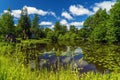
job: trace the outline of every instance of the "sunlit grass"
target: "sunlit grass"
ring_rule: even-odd
[[[63,69],[58,72],[51,71],[47,71],[46,69],[38,71],[32,71],[28,68],[24,68],[26,67],[22,64],[17,64],[13,62],[9,59],[2,56],[0,56],[0,80],[118,80],[120,79],[119,75],[120,77],[120,73],[114,73],[116,72],[108,74],[95,73],[91,72],[82,74],[81,75],[77,72],[74,71],[74,72],[69,69],[65,70]]]

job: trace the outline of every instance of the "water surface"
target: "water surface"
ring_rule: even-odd
[[[36,69],[38,70],[42,68],[46,68],[50,70],[52,66],[52,69],[57,70],[59,66],[60,67],[67,68],[69,66],[73,69],[79,69],[80,72],[87,72],[91,71],[98,72],[104,73],[102,72],[108,73],[115,70],[118,71],[120,70],[120,49],[119,45],[112,45],[94,44],[85,44],[77,43],[77,42],[73,44],[71,43],[54,43],[44,44],[46,43],[40,44],[36,44],[36,47],[28,50],[27,48],[27,53],[31,53],[26,56],[27,62],[27,64],[29,64],[33,70]]]

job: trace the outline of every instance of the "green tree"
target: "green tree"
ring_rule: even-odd
[[[34,38],[39,38],[39,27],[40,29],[39,22],[39,18],[38,14],[35,14],[33,20],[32,19],[32,23],[31,30],[33,39]]]
[[[74,25],[70,25],[70,32],[75,33],[77,30]]]
[[[93,29],[94,25],[94,15],[90,16],[85,20],[85,22],[83,24],[83,28],[80,30],[79,31],[80,38],[83,40],[87,40],[90,36],[94,28]]]
[[[90,38],[90,29],[87,27],[83,28],[78,31],[78,36],[80,40],[87,40],[88,38],[89,36]]]
[[[83,27],[84,25],[83,29],[79,30],[82,31],[78,33],[82,36],[80,37],[83,37],[85,39],[86,39],[99,42],[105,42],[106,41],[106,37],[107,27],[106,25],[109,18],[109,16],[104,8],[104,10],[103,10],[100,8],[95,14],[87,18],[86,21],[85,20]]]
[[[19,27],[22,34],[22,38],[24,39],[28,39],[31,38],[31,34],[30,29],[31,25],[30,18],[28,15],[27,8],[23,8],[21,14],[20,18],[18,22],[18,27]]]
[[[60,34],[62,34],[62,25],[58,22],[56,22],[54,26],[54,34],[55,32],[53,40],[57,41]]]
[[[38,35],[39,33],[39,38],[45,38],[46,37],[45,30],[41,25],[39,28],[39,30]]]
[[[85,22],[83,23],[83,27],[86,27],[90,29],[94,26],[94,15],[90,16],[85,20]]]
[[[46,38],[48,37],[49,33],[50,32],[54,32],[49,28],[45,28],[45,30],[44,30]]]
[[[59,22],[56,22],[54,26],[54,31],[56,32],[60,30],[61,28],[61,26]]]
[[[4,38],[3,37],[2,32],[1,20],[1,16],[0,19],[0,39]]]
[[[73,33],[72,33],[70,37],[70,40],[73,41],[77,39],[77,34]]]
[[[107,24],[108,25],[108,29],[106,37],[109,42],[119,42],[120,40],[120,2],[117,2],[112,8],[110,11],[110,18]]]
[[[5,35],[9,33],[13,33],[14,34],[15,27],[14,26],[14,22],[13,18],[15,18],[11,15],[11,11],[10,8],[5,12],[3,13],[0,19],[0,21],[1,25],[0,23],[1,27],[0,30],[2,35]]]
[[[55,32],[51,30],[52,31],[47,32],[47,38],[51,40],[53,42],[57,42],[58,40],[58,36],[56,36]]]
[[[106,25],[109,18],[109,16],[106,11],[106,10],[99,9],[95,15],[95,19],[96,21],[95,28],[94,26],[92,33],[91,31],[91,35],[90,38],[95,41],[100,42],[106,42],[106,35],[107,29]],[[96,20],[96,18],[97,18],[97,19]]]
[[[67,31],[67,26],[63,25],[61,27],[61,34],[64,35]]]
[[[101,8],[93,15],[88,17],[85,21],[83,25],[85,27],[89,27],[89,29],[93,30],[97,25],[101,23],[101,21],[105,20],[107,18],[105,17],[109,17],[108,16],[106,12],[106,10],[102,10]]]

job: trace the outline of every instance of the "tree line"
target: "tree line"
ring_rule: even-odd
[[[100,9],[93,15],[88,17],[85,21],[83,25],[83,28],[79,29],[74,26],[75,25],[70,25],[70,29],[68,30],[66,25],[61,25],[60,22],[56,22],[54,25],[54,29],[47,28],[43,28],[43,27],[39,25],[39,15],[35,14],[34,13],[34,17],[31,21],[29,14],[28,16],[27,8],[23,8],[21,12],[20,19],[19,17],[18,24],[16,25],[14,25],[14,18],[11,14],[11,10],[9,9],[4,13],[0,16],[0,37],[3,38],[5,37],[5,35],[10,33],[14,34],[19,38],[26,39],[30,39],[32,38],[37,39],[41,39],[45,38],[50,39],[50,40],[55,42],[59,40],[60,41],[72,41],[76,40],[87,41],[101,42],[105,43],[109,42],[112,43],[116,42],[120,42],[120,10],[119,5],[120,7],[120,2],[116,2],[115,5],[114,4],[108,13],[105,9]]]
[[[50,40],[55,42],[59,40],[75,40],[75,38],[77,35],[78,29],[74,27],[76,26],[71,25],[70,28],[70,30],[68,30],[66,25],[62,25],[58,22],[55,23],[54,28],[55,29],[45,28],[39,25],[39,16],[38,14],[34,14],[34,18],[31,20],[29,15],[28,14],[27,8],[23,8],[21,11],[21,14],[17,24],[16,26],[14,22],[14,18],[11,14],[11,10],[9,9],[4,13],[0,16],[0,37],[3,38],[8,34],[11,33],[17,36],[17,38],[21,38],[25,40],[28,39],[41,39],[45,38],[50,39]]]
[[[85,21],[83,26],[84,26],[81,30],[81,36],[85,38],[90,40],[91,42],[91,40],[97,42],[108,42],[113,43],[120,42],[120,2],[116,2],[115,5],[113,5],[109,12],[106,12],[105,8],[104,10],[100,9],[93,15],[87,18],[86,21]]]

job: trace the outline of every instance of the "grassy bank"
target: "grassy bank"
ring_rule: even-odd
[[[49,73],[46,69],[39,71],[30,71],[30,69],[28,68],[24,68],[26,67],[22,64],[18,63],[16,63],[12,61],[8,58],[3,56],[0,56],[0,80],[118,80],[120,79],[119,75],[120,77],[120,74],[119,73],[115,73],[105,74],[96,73],[96,74],[92,72],[87,73],[80,75],[76,72],[72,72],[70,69],[64,70],[65,69],[58,71],[60,72],[56,72],[56,73],[52,71],[49,71]]]

